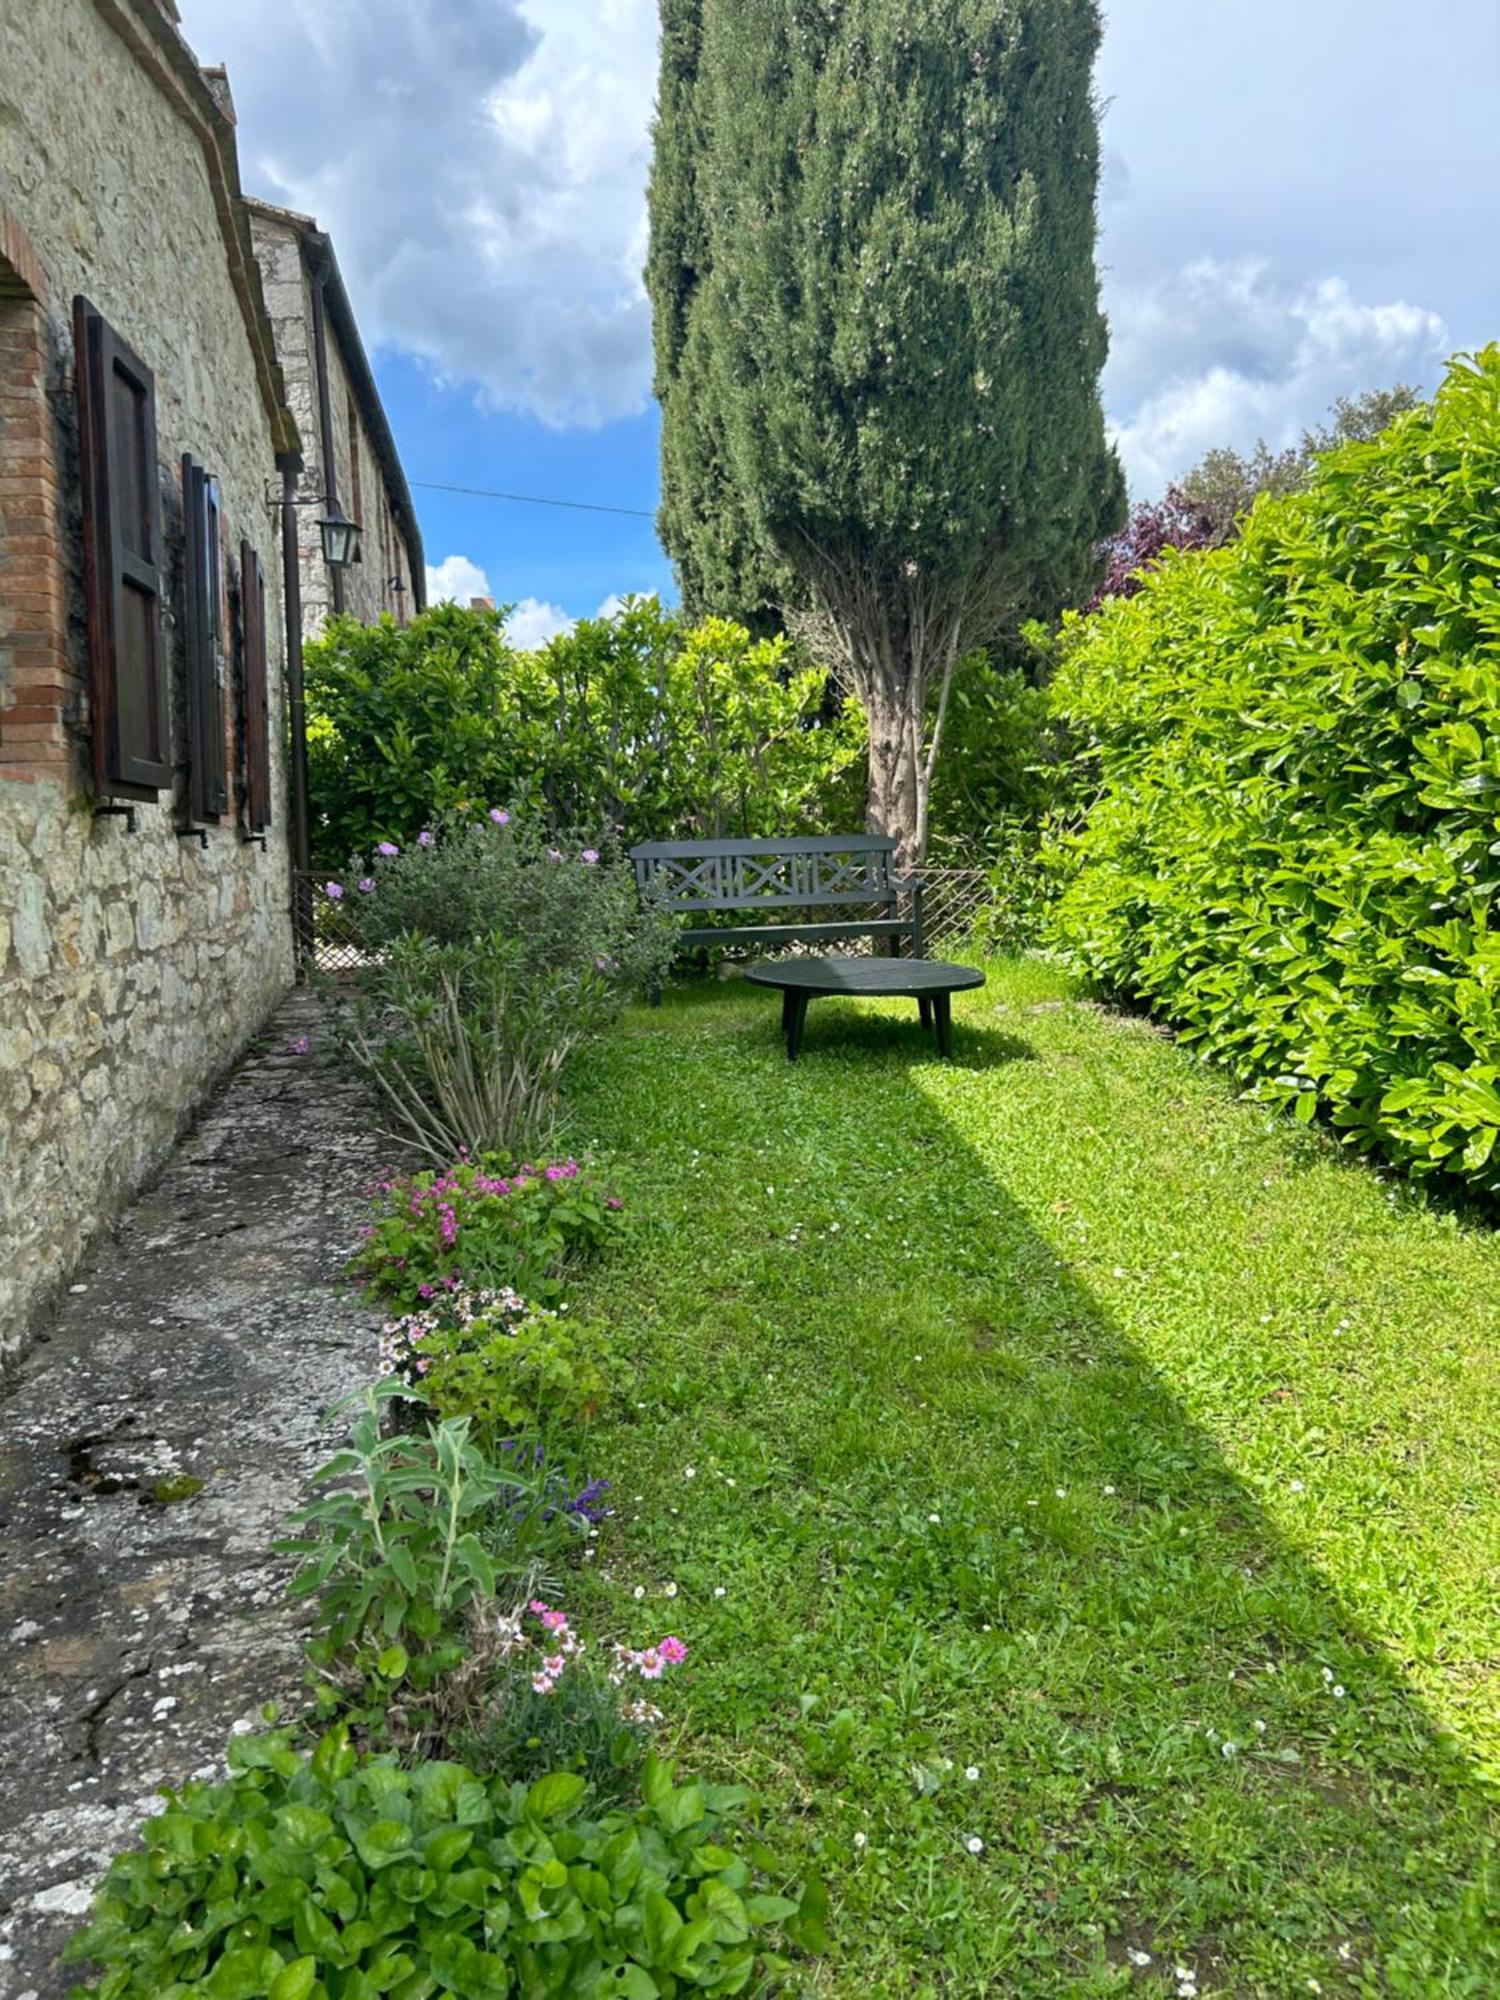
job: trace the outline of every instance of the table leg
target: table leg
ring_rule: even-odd
[[[796,1061],[800,1051],[810,995],[804,992],[787,995],[792,1002],[791,1018],[787,1040],[788,1061]]]
[[[918,1001],[921,1025],[924,1030],[931,1030],[933,1024],[931,996],[923,994],[918,997]]]
[[[933,995],[937,1042],[940,1056],[945,1059],[951,1056],[952,1043],[951,1028],[951,996],[945,992]]]
[[[781,1019],[781,1031],[784,1038],[790,1038],[794,1008],[794,995],[791,988],[783,989]]]

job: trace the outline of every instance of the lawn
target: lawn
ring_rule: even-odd
[[[579,1069],[569,1138],[609,1156],[634,1219],[631,1239],[582,1285],[575,1310],[606,1316],[635,1366],[635,1408],[594,1428],[589,1451],[619,1501],[586,1589],[617,1630],[677,1629],[693,1655],[670,1693],[684,1757],[707,1774],[754,1785],[766,1834],[830,1887],[834,1944],[804,1981],[815,1995],[1492,1994],[1500,1990],[1500,1893],[1484,1878],[1500,1824],[1496,1491],[1500,1454],[1500,1248],[1487,1232],[1410,1199],[1315,1135],[1268,1119],[1149,1024],[1093,1006],[1050,969],[993,967],[987,991],[957,999],[955,1061],[936,1062],[908,1004],[817,1003],[799,1066],[783,1059],[775,999],[734,984],[687,987],[628,1022]]]

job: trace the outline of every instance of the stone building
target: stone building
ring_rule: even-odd
[[[425,574],[422,544],[410,493],[329,239],[311,218],[255,199],[248,203],[253,238],[289,404],[304,441],[305,466],[298,520],[304,632],[314,637],[330,614],[343,611],[368,622],[387,612],[402,624],[423,607]],[[319,520],[329,508],[342,511],[361,527],[360,559],[345,569],[325,563]]]
[[[294,973],[287,712],[299,719],[301,567],[284,550],[321,510],[293,505],[307,490],[299,428],[283,378],[237,164],[233,109],[222,73],[202,71],[180,32],[174,0],[0,0],[0,1360],[97,1232],[161,1157],[207,1087],[290,986]],[[305,243],[332,328],[329,385],[340,482],[371,517],[352,609],[414,601],[421,558],[399,469],[326,243]]]

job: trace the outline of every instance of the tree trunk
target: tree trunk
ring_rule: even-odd
[[[867,803],[867,830],[886,835],[896,840],[896,862],[900,873],[908,873],[920,865],[923,819],[919,765],[905,687],[893,688],[883,680],[868,690],[865,701],[869,730],[869,773]]]

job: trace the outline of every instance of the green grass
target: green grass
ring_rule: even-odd
[[[771,1835],[832,1891],[835,1949],[804,1981],[815,1995],[1175,1994],[1180,1964],[1206,1995],[1500,1993],[1500,1897],[1484,1876],[1500,1825],[1496,1495],[1500,1456],[1500,1248],[1488,1233],[1417,1205],[1313,1135],[1269,1121],[1152,1027],[1089,1005],[1048,969],[994,967],[987,992],[958,1000],[955,1061],[937,1064],[907,1005],[816,1004],[799,1066],[783,1060],[774,999],[738,986],[691,988],[631,1017],[580,1073],[570,1136],[611,1156],[634,1219],[630,1243],[587,1280],[577,1309],[606,1315],[635,1370],[634,1407],[589,1435],[590,1468],[614,1479],[619,1507],[589,1582],[594,1614],[641,1638],[677,1629],[693,1652],[668,1694],[684,1755],[706,1774],[753,1783]]]

